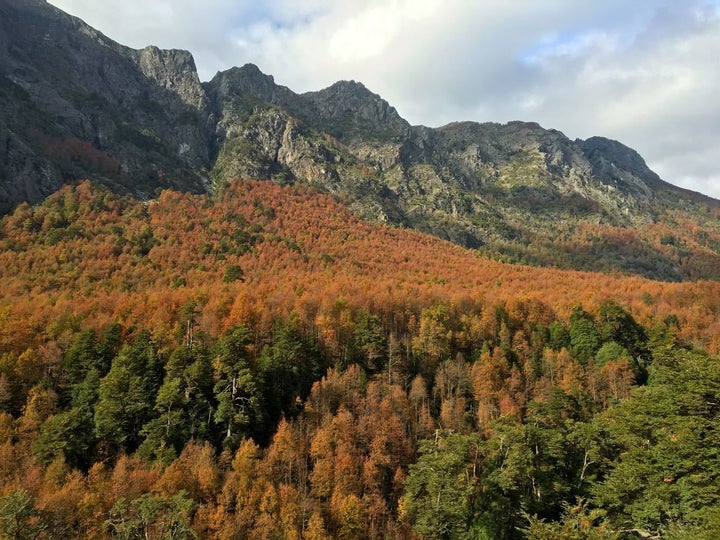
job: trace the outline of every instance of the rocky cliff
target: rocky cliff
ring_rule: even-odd
[[[41,0],[1,0],[0,8],[0,211],[9,211],[16,202],[24,200],[35,202],[53,192],[63,183],[87,176],[98,178],[119,189],[137,193],[153,193],[157,187],[174,187],[196,191],[206,189],[201,172],[209,166],[206,126],[207,118],[207,98],[198,78],[192,56],[184,51],[162,51],[152,46],[138,51],[121,46],[77,19],[66,14]]]

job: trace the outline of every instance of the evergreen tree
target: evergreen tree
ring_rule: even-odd
[[[223,445],[234,449],[244,437],[255,435],[262,429],[264,420],[263,398],[257,378],[257,372],[248,359],[247,350],[250,334],[248,329],[241,325],[228,331],[218,342],[218,351],[215,361],[215,368],[217,380],[214,386],[214,393],[217,406],[213,417],[214,421],[221,431],[220,436]]]
[[[154,416],[153,406],[160,385],[161,373],[161,364],[155,352],[149,332],[141,331],[131,345],[123,346],[115,358],[107,375],[100,380],[94,418],[96,436],[101,440],[105,441],[115,448],[131,452],[135,450],[142,440],[141,427]]]

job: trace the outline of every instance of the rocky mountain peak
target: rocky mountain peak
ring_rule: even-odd
[[[603,137],[595,136],[584,141],[580,140],[575,140],[593,166],[593,172],[600,176],[606,176],[613,169],[624,170],[642,179],[649,184],[656,185],[660,180],[659,176],[650,169],[644,160],[636,151],[617,141]]]
[[[320,91],[306,93],[302,95],[312,106],[312,112],[319,121],[319,125],[331,134],[343,140],[350,141],[364,137],[373,139],[390,139],[407,136],[410,126],[386,100],[369,90],[363,84],[353,81],[340,81]]]
[[[201,110],[207,107],[206,95],[200,82],[193,56],[189,51],[175,49],[167,50],[162,50],[154,46],[149,46],[139,51],[132,51],[132,56],[136,61],[144,75],[155,82],[159,88],[169,91],[178,95],[183,102],[196,109]]]
[[[338,97],[361,99],[381,99],[379,95],[373,93],[365,87],[363,83],[353,80],[341,80],[334,83],[328,87],[318,92],[314,92],[309,94],[317,94],[332,95]]]
[[[249,63],[241,67],[234,67],[222,72],[218,72],[208,85],[211,88],[221,97],[233,94],[250,94],[256,99],[273,104],[276,98],[276,85],[273,76],[264,74],[256,65]]]

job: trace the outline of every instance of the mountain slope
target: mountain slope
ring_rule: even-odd
[[[118,189],[151,193],[160,186],[200,191],[206,189],[198,173],[209,163],[204,130],[206,97],[198,78],[192,56],[184,51],[163,51],[151,46],[139,52],[119,45],[77,19],[66,14],[41,0],[1,0],[0,5],[0,182],[0,211],[6,212],[23,199],[34,203],[55,191],[62,183],[85,177],[102,179]]]
[[[418,312],[437,301],[461,306],[477,301],[491,306],[517,301],[540,301],[565,318],[579,302],[591,310],[612,297],[630,307],[644,325],[675,315],[684,338],[715,352],[720,346],[720,283],[665,283],[637,278],[511,265],[480,258],[475,252],[417,232],[374,225],[358,219],[332,197],[302,185],[282,186],[260,181],[232,181],[219,199],[167,191],[150,204],[116,195],[87,183],[66,187],[36,207],[23,204],[0,221],[0,278],[4,287],[0,303],[0,347],[20,351],[33,339],[45,339],[45,333],[37,330],[52,327],[70,316],[100,325],[116,320],[124,324],[170,324],[183,304],[196,297],[205,299],[199,318],[208,330],[232,326],[246,318],[270,326],[275,316],[292,312],[313,321],[336,315],[345,305],[389,312]]]
[[[720,279],[720,202],[663,182],[633,149],[607,139],[570,140],[562,133],[522,121],[505,124],[461,122],[435,129],[409,125],[391,105],[356,81],[341,81],[323,90],[297,95],[251,64],[219,73],[209,82],[200,84],[190,52],[147,49],[127,49],[41,0],[0,0],[0,212],[8,212],[20,201],[36,203],[63,184],[85,177],[100,181],[115,190],[148,199],[166,187],[197,192],[219,190],[232,178],[270,179],[279,183],[305,182],[340,197],[360,218],[416,229],[508,261],[591,270],[620,271],[665,280]]]

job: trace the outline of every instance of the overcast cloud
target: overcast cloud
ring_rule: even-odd
[[[263,2],[251,0],[50,0],[55,5],[80,18],[115,40],[138,49],[152,43],[164,48],[183,48],[193,52],[202,80],[209,80],[217,71],[251,62],[297,93],[323,88],[340,79],[356,79],[391,103],[410,123],[437,126],[458,120],[491,121],[528,120],[562,131],[570,138],[600,135],[616,139],[638,150],[652,168],[666,180],[720,199],[720,0],[452,0],[274,0]]]

